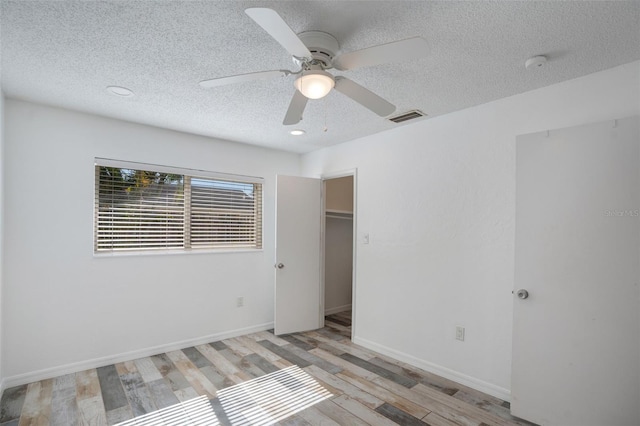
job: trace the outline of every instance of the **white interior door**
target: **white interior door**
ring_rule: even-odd
[[[512,388],[512,414],[542,425],[640,425],[640,295],[639,291],[640,271],[640,178],[639,119],[633,118],[552,131],[548,134],[535,134],[518,137],[516,145],[516,183],[515,290],[524,289],[530,294],[526,300],[514,296],[514,318]]]
[[[320,249],[321,245],[321,201],[322,181],[318,179],[286,176],[277,176],[276,207],[276,268],[274,334],[283,334],[320,328],[323,326],[321,291]]]

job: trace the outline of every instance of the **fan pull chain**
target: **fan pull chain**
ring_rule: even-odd
[[[325,132],[325,134],[328,130],[327,121],[328,110],[327,103],[328,102],[326,98],[325,96],[323,104],[324,110],[324,125],[323,132]]]

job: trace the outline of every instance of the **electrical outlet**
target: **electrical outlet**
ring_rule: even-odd
[[[363,244],[369,244],[370,242],[370,237],[369,233],[365,233],[363,236]]]
[[[465,340],[465,328],[461,326],[456,326],[456,340],[463,341]]]
[[[238,297],[237,300],[237,307],[243,307],[244,305],[244,297]]]

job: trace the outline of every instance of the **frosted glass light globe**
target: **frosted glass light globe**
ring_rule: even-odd
[[[327,95],[335,85],[335,82],[332,75],[327,72],[320,70],[313,70],[309,71],[304,71],[300,77],[294,81],[295,87],[306,97],[310,99],[319,99]]]

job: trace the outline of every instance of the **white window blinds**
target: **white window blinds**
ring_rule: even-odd
[[[190,237],[191,247],[261,247],[261,217],[262,195],[261,186],[253,183],[247,183],[195,178],[190,179],[191,196],[190,211],[191,233]]]
[[[95,252],[177,249],[215,249],[262,248],[262,180],[257,178],[247,178],[203,172],[105,160],[96,160],[95,173],[95,225],[94,248]]]

